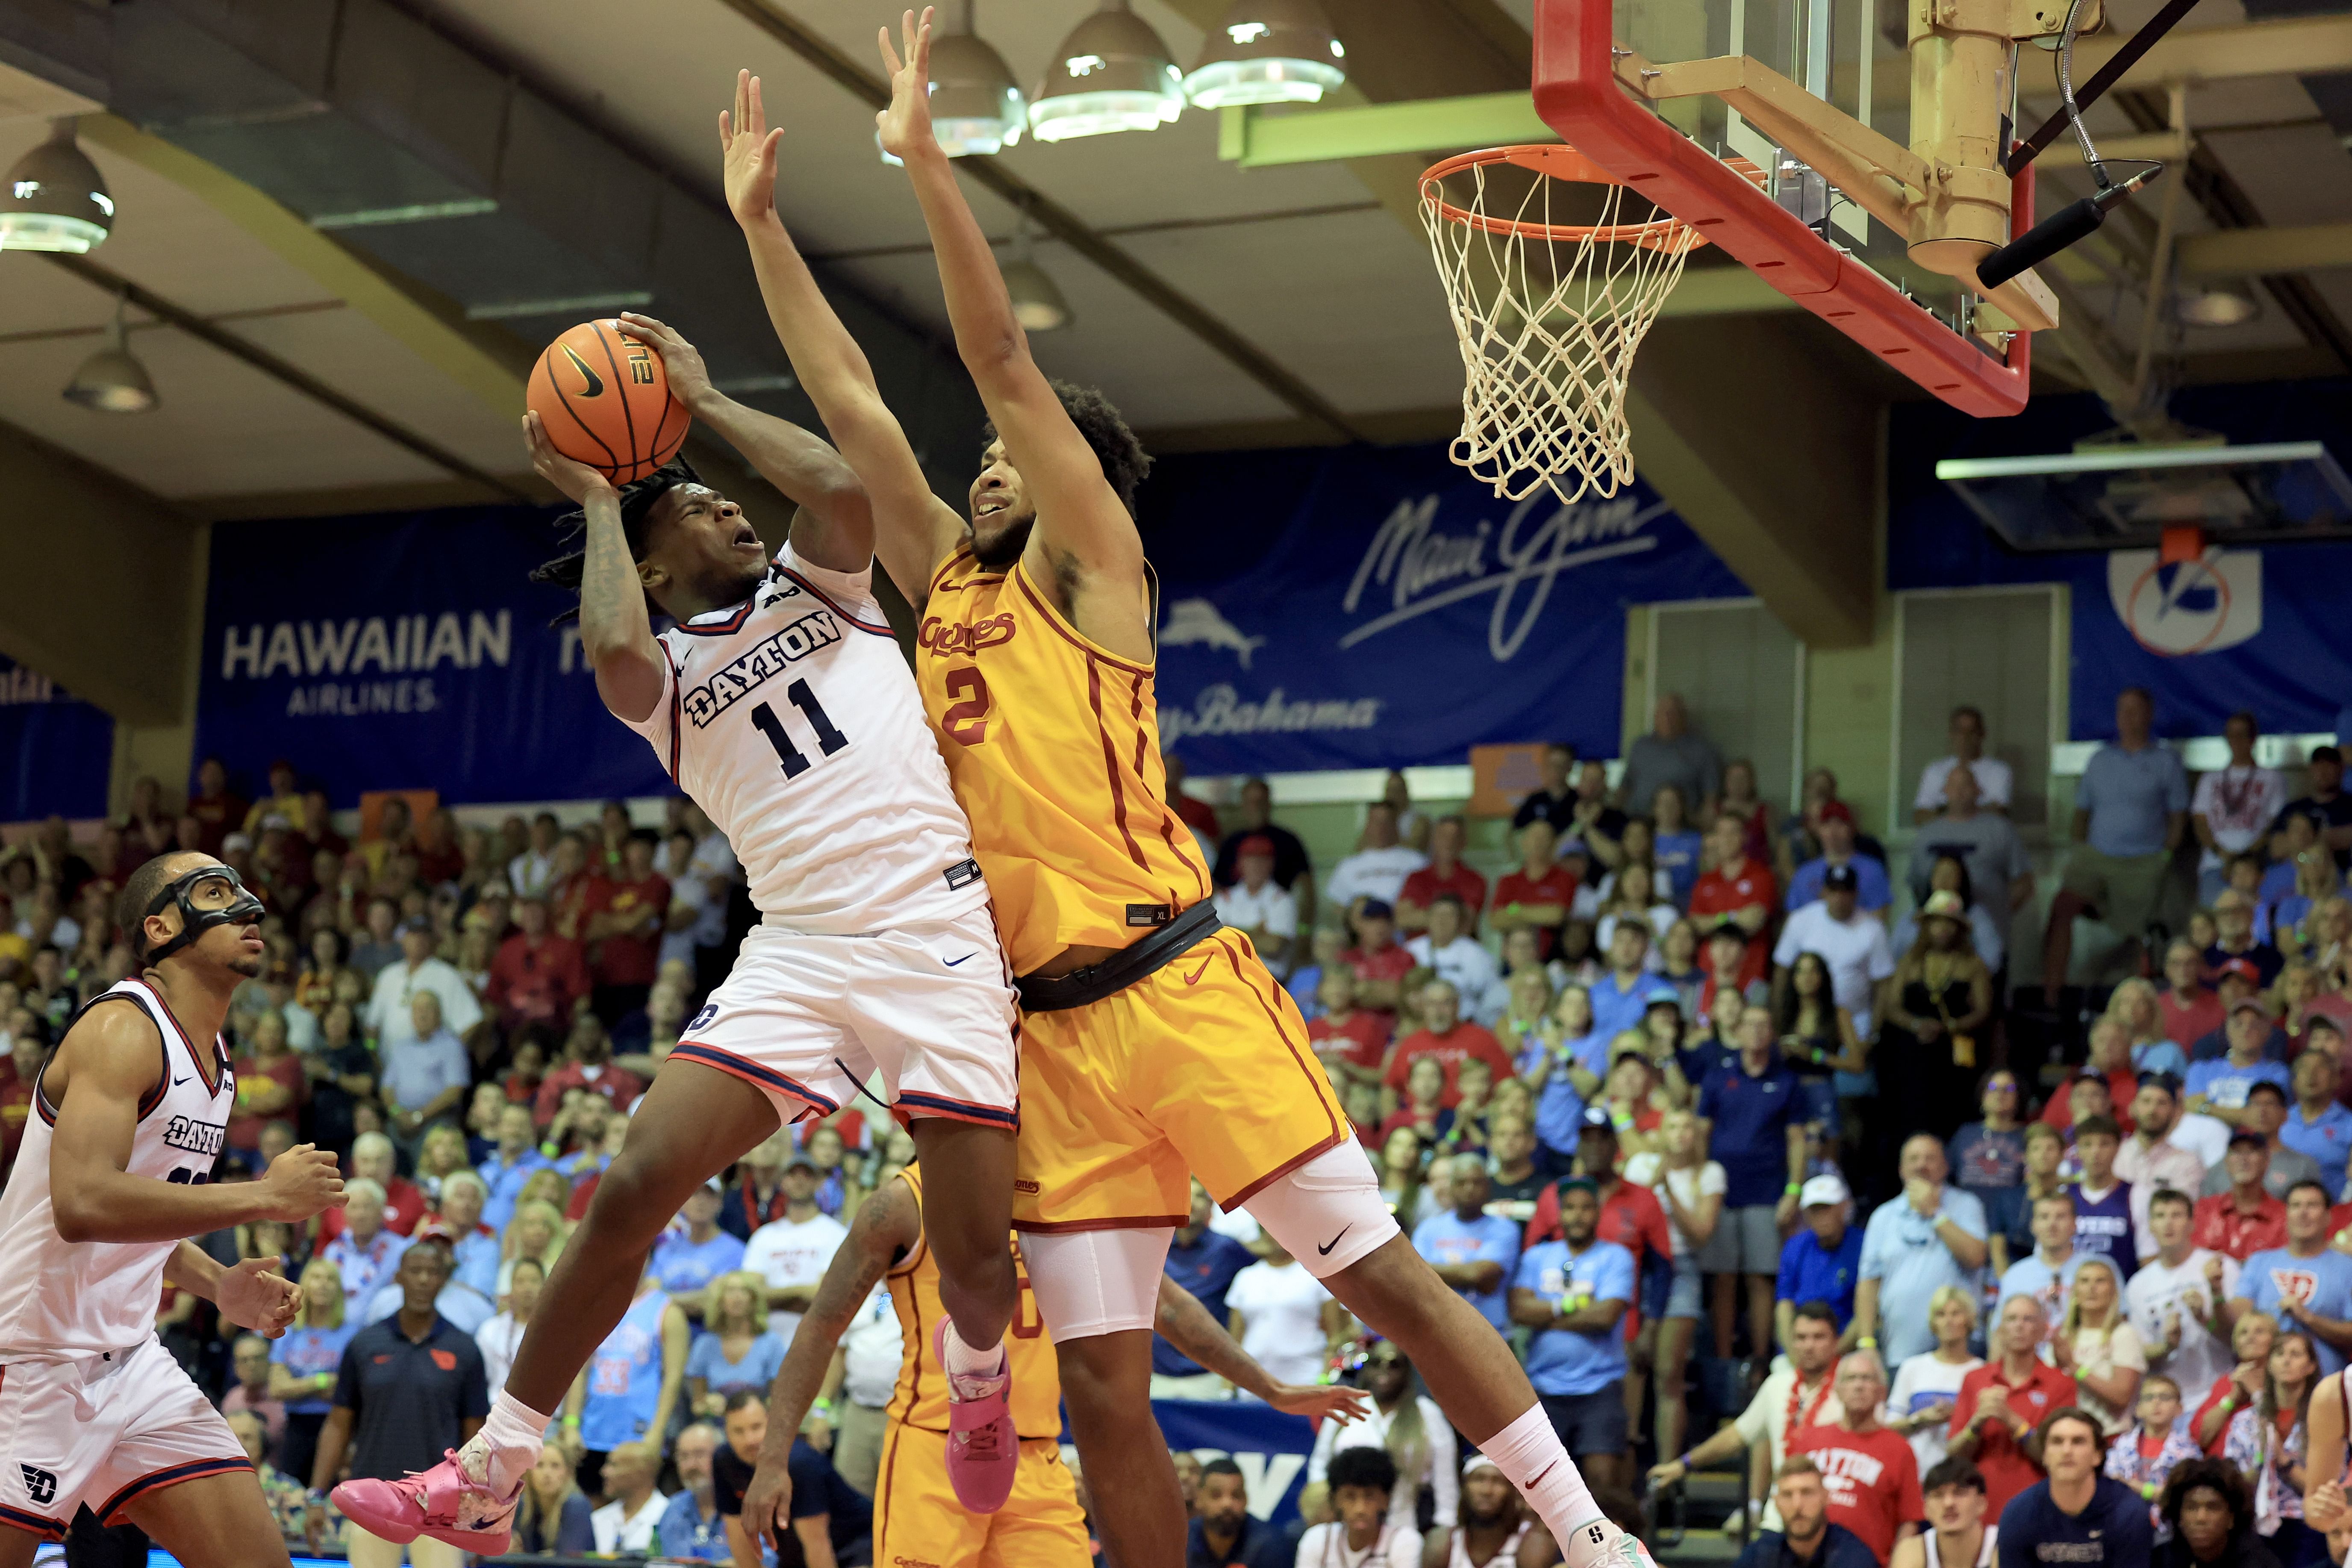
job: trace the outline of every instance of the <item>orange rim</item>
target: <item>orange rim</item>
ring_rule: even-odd
[[[1443,183],[1447,177],[1484,165],[1508,163],[1561,182],[1624,186],[1628,184],[1565,142],[1507,145],[1456,154],[1430,166],[1421,178],[1422,200],[1444,221],[1493,235],[1568,243],[1622,243],[1665,250],[1687,237],[1693,250],[1708,243],[1694,226],[1670,215],[1633,225],[1554,225],[1522,221],[1465,209],[1445,199]],[[1726,161],[1760,186],[1763,173],[1748,160],[1736,157]]]

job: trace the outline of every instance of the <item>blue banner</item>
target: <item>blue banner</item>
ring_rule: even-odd
[[[1563,740],[1603,758],[1619,752],[1626,607],[1631,604],[1744,595],[1748,591],[1655,493],[1638,481],[1615,498],[1564,506],[1547,491],[1519,502],[1503,501],[1449,462],[1443,447],[1286,451],[1172,458],[1158,467],[1141,495],[1146,543],[1162,578],[1158,693],[1161,731],[1197,774],[1463,763],[1475,743]]]
[[[2111,738],[2116,700],[2126,687],[2145,686],[2156,700],[2158,734],[2177,737],[2220,734],[2231,712],[2251,710],[2268,733],[2334,732],[2352,692],[2352,637],[2344,611],[2346,584],[2352,584],[2352,542],[2211,545],[2201,559],[2164,565],[2152,547],[2061,554],[2010,551],[1933,472],[1937,458],[2056,453],[2112,424],[2095,397],[2036,398],[2029,418],[1975,421],[1936,404],[1899,405],[1893,410],[1889,469],[1889,586],[1896,590],[2003,584],[2066,583],[2072,595],[2071,739]],[[2341,462],[2352,460],[2352,381],[2182,390],[2172,397],[2172,413],[2187,425],[2224,433],[2232,443],[2325,439]]]
[[[0,656],[0,756],[10,759],[0,777],[0,822],[24,822],[58,815],[72,820],[105,816],[114,740],[114,720],[101,710],[73,696],[47,677]]]
[[[646,795],[670,788],[651,748],[604,711],[573,629],[547,624],[572,601],[568,592],[528,582],[529,572],[557,551],[548,515],[524,508],[483,508],[337,520],[282,520],[215,525],[199,697],[196,756],[219,755],[233,773],[257,781],[274,758],[286,757],[344,806],[364,789],[432,788],[451,804]]]
[[[1150,1408],[1171,1451],[1190,1451],[1204,1462],[1220,1458],[1231,1458],[1243,1473],[1250,1514],[1279,1527],[1296,1519],[1317,1429],[1306,1417],[1288,1415],[1255,1401],[1152,1400]],[[1066,1411],[1062,1440],[1066,1453],[1075,1455]]]

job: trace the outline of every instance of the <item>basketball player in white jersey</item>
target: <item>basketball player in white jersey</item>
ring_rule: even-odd
[[[762,914],[723,983],[673,1047],[556,1269],[482,1431],[453,1458],[403,1481],[346,1481],[333,1495],[348,1518],[390,1541],[427,1534],[472,1552],[502,1552],[522,1482],[572,1381],[625,1313],[653,1243],[693,1192],[787,1121],[835,1110],[879,1068],[933,1178],[923,1194],[924,1224],[940,1260],[951,1409],[949,1472],[960,1502],[975,1513],[1002,1507],[1019,1462],[1002,1342],[1019,1289],[1009,1248],[1017,1097],[1013,996],[969,836],[908,666],[872,593],[872,525],[863,490],[835,452],[809,433],[717,395],[693,347],[658,321],[633,317],[622,329],[661,352],[672,391],[799,507],[789,542],[773,563],[742,511],[677,463],[618,492],[602,474],[556,453],[534,414],[524,421],[537,471],[583,506],[585,551],[541,569],[541,580],[578,584],[581,642],[607,709],[650,743],[667,773],[728,837]],[[656,638],[647,600],[678,623]]]
[[[1921,1481],[1928,1530],[1895,1542],[1888,1568],[1996,1568],[1998,1525],[1986,1523],[1987,1492],[1981,1474],[1966,1458],[1948,1458],[1930,1468]]]
[[[264,1219],[299,1223],[342,1200],[334,1157],[304,1144],[279,1156],[257,1182],[210,1185],[236,1090],[220,1033],[235,987],[262,968],[261,907],[228,868],[205,855],[175,851],[134,870],[120,898],[118,917],[141,956],[142,973],[114,986],[81,1012],[38,1078],[19,1156],[0,1204],[0,1568],[26,1568],[44,1541],[59,1540],[82,1505],[106,1523],[134,1522],[190,1568],[287,1565],[289,1552],[237,1438],[154,1335],[154,1319],[166,1284],[214,1301],[225,1320],[276,1338],[291,1322],[300,1297],[271,1258],[224,1268],[185,1237]]]
[[[1528,1513],[1523,1501],[1494,1460],[1475,1454],[1465,1464],[1461,1483],[1461,1520],[1452,1531],[1433,1531],[1423,1540],[1422,1568],[1551,1568],[1559,1557],[1549,1533]]]

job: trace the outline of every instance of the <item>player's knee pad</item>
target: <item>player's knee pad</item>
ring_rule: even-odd
[[[1244,1202],[1245,1210],[1316,1278],[1326,1279],[1360,1259],[1401,1231],[1379,1189],[1377,1175],[1361,1146],[1352,1136],[1272,1181]]]
[[[1031,1289],[1049,1333],[1056,1342],[1155,1327],[1160,1285],[1172,1229],[1117,1228],[1050,1233],[1021,1232],[1019,1239]]]

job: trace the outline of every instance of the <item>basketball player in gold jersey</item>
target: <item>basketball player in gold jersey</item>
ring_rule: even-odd
[[[941,1317],[938,1265],[925,1238],[920,1208],[921,1173],[917,1166],[885,1185],[859,1209],[847,1239],[832,1258],[771,1393],[767,1440],[741,1509],[746,1531],[776,1545],[791,1533],[787,1455],[814,1402],[828,1387],[839,1342],[877,1285],[885,1285],[902,1335],[904,1359],[890,1401],[875,1499],[874,1562],[922,1564],[927,1568],[1088,1568],[1091,1560],[1084,1519],[1059,1448],[1060,1392],[1050,1342],[1023,1277],[1024,1298],[1007,1338],[1013,1379],[1011,1406],[1021,1450],[1011,1496],[995,1514],[970,1514],[957,1506],[946,1469],[948,1415],[944,1379],[930,1340]],[[1316,1419],[1353,1420],[1366,1408],[1366,1396],[1353,1388],[1276,1384],[1226,1333],[1200,1301],[1162,1275],[1156,1325],[1181,1352],[1277,1408]]]
[[[905,61],[882,36],[894,98],[878,120],[882,146],[905,163],[927,221],[958,346],[994,426],[965,519],[938,501],[859,352],[811,280],[772,207],[776,147],[747,72],[721,127],[730,205],[746,231],[770,313],[803,385],[870,498],[882,563],[921,616],[917,677],[987,877],[1024,1012],[1014,1216],[1034,1293],[1056,1346],[1061,1382],[1108,1554],[1123,1568],[1173,1568],[1182,1556],[1183,1520],[1172,1464],[1145,1411],[1158,1288],[1170,1236],[1187,1217],[1191,1173],[1224,1205],[1241,1205],[1364,1321],[1404,1349],[1451,1419],[1528,1499],[1576,1568],[1643,1568],[1647,1553],[1602,1517],[1506,1342],[1415,1254],[1381,1199],[1374,1175],[1309,1047],[1297,1010],[1240,935],[1219,929],[1207,868],[1166,803],[1152,688],[1155,593],[1130,504],[1150,459],[1100,394],[1055,386],[1033,363],[992,253],[929,126],[929,16],[904,18]]]

